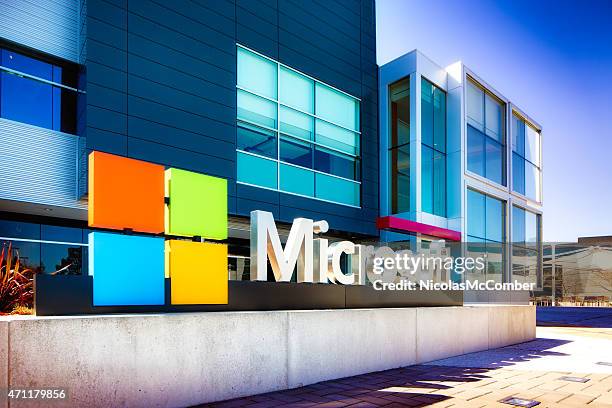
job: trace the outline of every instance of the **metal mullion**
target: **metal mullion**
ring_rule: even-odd
[[[276,63],[277,69],[277,82],[276,99],[277,99],[276,103],[277,111],[276,125],[277,147],[277,187],[280,191],[280,167],[281,169],[280,160],[280,142],[281,144],[280,135],[280,106],[279,102],[280,96],[280,67],[278,62]]]
[[[84,93],[86,92],[68,86],[38,77],[19,71],[0,65],[0,70],[19,76],[25,78],[50,85],[52,86],[61,88],[79,93]]]

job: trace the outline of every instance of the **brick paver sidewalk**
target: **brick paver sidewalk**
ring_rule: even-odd
[[[548,328],[538,328],[538,339],[527,343],[455,357],[421,365],[372,373],[320,383],[296,389],[259,395],[207,405],[211,407],[245,407],[256,408],[279,407],[416,407],[423,406],[446,407],[512,407],[498,402],[503,398],[511,396],[540,401],[539,407],[612,407],[612,366],[596,364],[600,362],[612,362],[612,329],[566,328]],[[589,380],[583,383],[561,380],[562,376],[584,377]]]

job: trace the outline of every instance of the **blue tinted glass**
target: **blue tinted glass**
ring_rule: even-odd
[[[486,226],[485,219],[486,221],[485,212],[485,196],[477,192],[468,189],[467,196],[467,207],[468,212],[467,227],[467,231],[468,235],[484,239],[486,236],[485,232]]]
[[[329,150],[317,147],[315,150],[315,169],[324,172],[351,179],[355,179],[358,176],[357,171],[357,163],[355,158],[348,156]]]
[[[446,217],[446,156],[443,154],[438,152],[434,152],[433,161],[433,214]]]
[[[423,212],[433,213],[434,206],[433,203],[433,186],[434,182],[433,159],[433,150],[425,145],[422,145],[422,164],[421,187],[421,192],[422,200],[421,204]]]
[[[535,214],[525,210],[525,241],[528,243],[534,243],[538,242],[539,233],[538,216]]]
[[[520,155],[524,157],[525,153],[525,123],[519,118],[513,115],[512,120],[512,149]]]
[[[53,65],[22,55],[12,51],[2,50],[2,65],[5,67],[50,81],[54,81],[53,69]],[[61,70],[60,72],[60,81],[55,82],[61,82]]]
[[[516,153],[513,152],[512,157],[513,162],[512,163],[513,190],[521,194],[525,194],[525,160],[520,156]]]
[[[467,148],[467,164],[468,170],[481,176],[485,177],[484,137],[486,136],[470,125],[468,125]]]
[[[237,157],[237,175],[238,181],[259,186],[277,189],[277,162],[253,156],[238,152]]]
[[[486,238],[488,240],[499,242],[503,242],[504,232],[503,202],[486,195]]]
[[[47,241],[56,241],[61,242],[80,243],[82,240],[82,229],[78,228],[74,228],[57,226],[45,225],[41,225],[41,239]]]
[[[285,67],[280,67],[280,82],[279,99],[281,103],[291,106],[306,112],[313,113],[314,99],[314,84],[312,80],[307,77]]]
[[[41,244],[41,273],[64,275],[79,275],[82,273],[83,261],[83,247],[58,244]]]
[[[312,145],[309,143],[300,141],[296,139],[285,137],[281,137],[280,152],[280,160],[289,163],[309,168],[312,168]]]
[[[347,95],[320,83],[316,83],[315,94],[315,107],[316,115],[327,120],[353,130],[359,130],[359,104],[355,99]]]
[[[245,49],[238,47],[237,54],[237,84],[244,88],[259,94],[273,99],[277,99],[277,63],[271,61]]]
[[[358,134],[326,122],[317,119],[316,124],[316,142],[322,145],[353,155],[359,155],[359,139]]]
[[[289,108],[282,106],[280,108],[280,131],[306,140],[313,140],[314,126],[314,119],[310,116]]]
[[[485,140],[485,174],[486,178],[500,184],[505,184],[503,178],[503,150],[502,145],[490,138],[486,137]]]
[[[237,112],[238,118],[259,124],[271,128],[276,128],[277,118],[277,104],[265,99],[243,91],[238,91],[237,100]]]
[[[280,164],[280,189],[289,192],[309,196],[314,196],[314,179],[315,175],[314,171],[302,169],[284,164]]]
[[[521,244],[525,242],[526,231],[525,230],[525,210],[519,207],[513,206],[512,213],[513,220],[512,221],[512,242]]]
[[[423,78],[421,84],[421,133],[422,143],[433,148],[434,140],[434,135],[433,137],[434,129],[433,104],[433,85]]]
[[[40,224],[29,223],[14,221],[0,220],[0,237],[14,238],[33,239],[41,239],[41,231]]]
[[[277,150],[277,137],[276,132],[269,131],[255,126],[244,123],[239,123],[237,130],[237,145],[238,149],[276,159],[278,153]]]
[[[433,146],[437,151],[446,152],[446,94],[436,87],[434,87],[433,102]]]
[[[15,262],[18,257],[22,268],[30,269],[35,272],[40,272],[40,252],[41,244],[38,242],[30,242],[6,240],[0,239],[0,253],[3,249],[5,252],[5,256],[8,256],[8,248],[11,247],[12,262]]]
[[[318,173],[316,175],[316,197],[331,201],[357,206],[359,205],[359,184],[349,181],[330,176]]]
[[[4,118],[30,124],[37,126],[53,129],[53,86],[30,79],[16,76],[7,72],[0,72],[0,79],[1,98],[0,103],[0,116]]]
[[[535,200],[539,200],[539,171],[537,167],[525,160],[525,195],[529,198]]]

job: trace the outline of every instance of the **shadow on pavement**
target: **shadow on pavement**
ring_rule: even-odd
[[[594,307],[544,307],[538,306],[536,310],[537,326],[575,327],[602,328],[612,328],[612,308]]]
[[[215,407],[276,407],[349,406],[354,404],[358,407],[384,406],[394,403],[398,406],[421,407],[452,398],[447,391],[461,384],[483,381],[492,378],[489,374],[492,370],[513,365],[519,362],[550,356],[563,356],[567,354],[551,351],[550,349],[571,342],[566,340],[540,338],[529,342],[487,351],[469,354],[436,361],[430,363],[327,381],[299,388],[246,397],[202,406]]]

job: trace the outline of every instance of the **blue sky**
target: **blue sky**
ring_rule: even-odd
[[[482,78],[515,103],[543,127],[543,153],[544,241],[573,241],[579,236],[612,235],[612,0],[565,1],[423,0],[377,0],[377,42],[378,64],[383,64],[413,49],[417,48],[442,66],[461,60]]]

